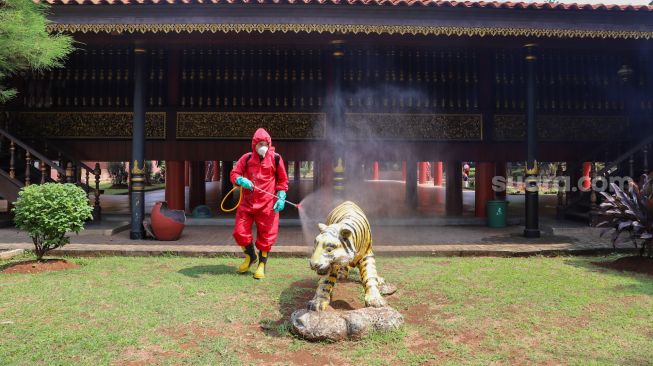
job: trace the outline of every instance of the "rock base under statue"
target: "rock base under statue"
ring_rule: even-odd
[[[387,331],[396,329],[403,324],[403,316],[393,308],[389,307],[376,308],[369,307],[360,309],[345,311],[323,311],[319,312],[302,309],[294,311],[291,316],[291,329],[297,335],[309,341],[339,341],[347,339],[360,339],[366,335],[371,331]]]

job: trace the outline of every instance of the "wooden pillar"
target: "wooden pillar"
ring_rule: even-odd
[[[205,187],[205,166],[203,161],[191,161],[190,164],[190,175],[189,198],[189,210],[192,211],[197,206],[205,204],[205,194],[206,196]]]
[[[407,173],[406,166],[406,161],[402,161],[402,181],[406,182]]]
[[[435,161],[437,162],[433,162],[433,168],[434,172],[433,173],[434,181],[434,185],[436,186],[440,186],[442,185],[443,177],[443,163],[440,161]]]
[[[524,236],[530,238],[540,237],[539,222],[539,196],[537,180],[538,173],[537,160],[537,139],[536,102],[537,98],[536,94],[537,88],[535,75],[536,71],[536,44],[525,44],[526,52],[526,84],[527,88],[526,93],[526,153],[527,157],[526,176],[525,209],[525,223]]]
[[[130,195],[131,207],[131,220],[130,239],[135,240],[145,239],[145,231],[143,226],[144,212],[144,164],[145,142],[145,99],[146,59],[147,55],[145,49],[140,47],[134,47],[134,74],[133,113],[132,144],[131,173],[130,179],[131,183],[131,191]]]
[[[294,170],[294,180],[296,183],[300,183],[301,177],[301,161],[297,160],[293,162]]]
[[[165,196],[165,199],[170,209],[184,210],[185,206],[185,197],[184,174],[183,170],[184,168],[184,162],[179,160],[170,160],[166,162]]]
[[[407,207],[411,209],[416,209],[418,204],[417,195],[417,185],[418,181],[417,172],[417,162],[410,160],[406,162],[406,168],[405,191],[405,199]]]
[[[378,161],[374,161],[373,163],[372,174],[372,180],[379,180],[380,178],[379,163]]]
[[[507,167],[507,163],[505,162],[497,162],[495,165],[495,176],[504,178],[503,181],[505,182],[504,187],[504,189],[495,191],[495,197],[498,199],[505,200],[507,195],[507,186],[508,182]]]
[[[494,199],[494,194],[492,188],[492,178],[495,172],[495,164],[490,162],[476,162],[475,181],[475,217],[486,217],[486,201]]]
[[[189,161],[185,161],[184,164],[184,185],[188,187],[190,182],[190,166]]]
[[[462,192],[462,163],[459,161],[446,161],[445,164],[446,193],[445,202],[445,211],[447,215],[461,215],[463,211]]]
[[[222,161],[221,178],[221,199],[233,188],[233,184],[230,180],[230,174],[233,168],[233,161]]]
[[[428,164],[425,162],[419,162],[419,168],[418,172],[419,180],[419,184],[424,184],[427,182],[428,170]]]
[[[211,180],[214,181],[219,181],[220,179],[220,162],[218,161],[212,161],[212,165],[213,167]]]

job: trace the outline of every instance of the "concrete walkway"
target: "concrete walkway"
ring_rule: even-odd
[[[444,217],[444,188],[425,184],[418,187],[424,202],[431,202],[427,209],[414,212],[401,212],[405,189],[403,182],[389,181],[368,182],[355,196],[370,218],[374,241],[374,251],[379,255],[510,256],[544,254],[579,254],[602,253],[614,251],[608,238],[599,238],[599,231],[583,224],[549,219],[555,215],[556,197],[551,195],[540,196],[541,239],[528,239],[522,238],[523,224],[523,196],[508,196],[508,227],[499,229],[485,227],[485,219],[473,217],[474,191],[463,191],[464,215],[459,217]],[[231,235],[234,220],[233,215],[221,213],[216,217],[209,219],[188,218],[183,236],[176,242],[163,242],[151,240],[133,241],[129,239],[129,208],[127,196],[102,196],[103,218],[102,223],[89,225],[80,235],[72,235],[70,244],[56,251],[61,254],[86,255],[155,255],[163,253],[172,253],[180,255],[242,255]],[[307,212],[312,212],[301,221],[290,208],[282,212],[279,237],[273,251],[274,255],[305,256],[312,250],[312,244],[317,233],[317,221],[326,217],[326,204],[319,199],[319,195],[311,194],[312,182],[303,180],[301,185],[289,193],[289,197],[307,197],[301,201]],[[14,228],[0,229],[0,250],[33,248],[30,237]],[[219,182],[207,182],[207,204],[216,211]],[[146,193],[146,216],[155,201],[164,199],[164,191]],[[618,250],[632,250],[628,245]]]
[[[374,250],[378,255],[482,256],[510,256],[608,253],[614,251],[609,239],[599,237],[599,229],[571,224],[558,225],[554,222],[542,223],[542,237],[537,239],[527,239],[522,236],[523,227],[516,225],[498,229],[481,226],[430,226],[426,225],[406,226],[373,226]],[[164,242],[151,240],[133,241],[129,239],[129,229],[111,235],[104,229],[99,231],[93,229],[78,235],[71,235],[71,244],[55,251],[62,255],[156,255],[167,253],[190,256],[240,255],[241,251],[235,244],[231,235],[232,227],[222,225],[210,226],[187,226],[180,240],[173,242]],[[281,226],[277,244],[273,251],[274,255],[293,256],[305,256],[310,253],[317,228],[313,224],[309,227],[293,226]],[[0,250],[17,249],[31,249],[33,245],[27,234],[16,229],[0,229]],[[632,251],[632,246],[622,246],[616,251]]]

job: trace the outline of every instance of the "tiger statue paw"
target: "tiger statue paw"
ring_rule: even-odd
[[[383,307],[387,306],[387,303],[385,299],[379,294],[375,296],[366,296],[365,299],[365,303],[367,307],[374,307],[376,308]]]
[[[329,300],[325,301],[321,299],[313,299],[307,302],[307,309],[310,311],[325,311],[329,304]]]
[[[322,277],[319,282],[315,297],[308,304],[309,310],[322,311],[329,305],[333,288],[338,280],[347,278],[349,269],[356,267],[360,274],[361,282],[365,291],[365,302],[367,307],[383,307],[387,305],[381,294],[380,289],[386,281],[377,274],[374,255],[372,249],[372,238],[369,222],[361,209],[354,202],[346,201],[334,208],[327,217],[326,224],[318,224],[320,232],[316,237],[314,250],[310,260],[310,267]]]

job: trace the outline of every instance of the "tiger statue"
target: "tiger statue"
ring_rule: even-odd
[[[369,222],[361,208],[351,201],[346,201],[333,209],[327,217],[326,225],[321,223],[318,224],[320,232],[316,237],[314,250],[310,260],[310,268],[316,271],[318,275],[325,276],[319,280],[317,289],[314,298],[308,302],[308,310],[317,311],[325,310],[330,303],[332,291],[337,280],[347,276],[350,268],[357,267],[360,273],[361,281],[365,289],[365,303],[367,307],[386,307],[386,302],[378,287],[385,282],[377,273],[374,256],[372,250],[372,238]]]

